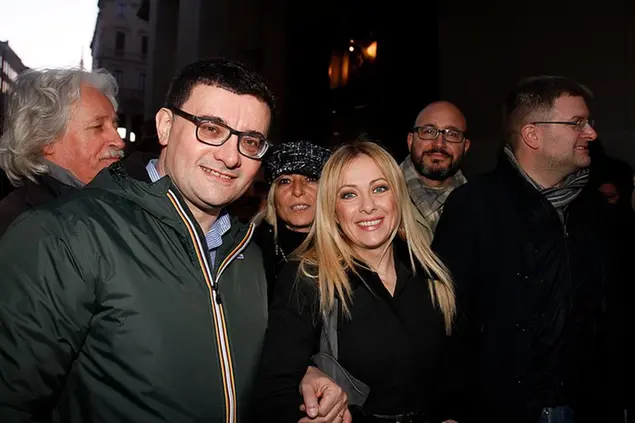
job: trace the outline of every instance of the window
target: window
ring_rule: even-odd
[[[117,82],[120,88],[123,80],[123,71],[121,70],[114,70],[113,75]]]
[[[144,73],[139,73],[138,84],[138,88],[140,91],[144,91],[145,90],[146,74]]]
[[[125,8],[126,6],[124,2],[118,1],[116,4],[116,8],[117,16],[122,17],[126,16],[125,15]]]
[[[349,56],[348,52],[344,52],[334,51],[331,58],[331,62],[328,70],[328,74],[330,79],[330,88],[333,89],[345,86],[348,82],[349,76]]]
[[[376,61],[378,45],[376,41],[361,43],[351,39],[347,49],[341,48],[332,51],[331,61],[328,71],[331,89],[335,89],[349,85],[359,86],[372,84],[376,77],[377,70],[374,62]]]
[[[116,34],[115,45],[115,49],[116,55],[123,55],[123,53],[125,49],[125,35],[123,32],[117,31]]]
[[[148,51],[148,37],[144,35],[142,36],[141,37],[141,54],[144,56],[146,56]]]

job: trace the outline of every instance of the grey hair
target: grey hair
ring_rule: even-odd
[[[0,166],[14,186],[21,186],[27,179],[35,182],[35,176],[49,172],[43,157],[43,148],[63,136],[66,131],[73,105],[80,97],[81,84],[88,84],[100,90],[111,101],[116,111],[118,105],[116,99],[118,88],[115,78],[103,68],[91,72],[80,69],[42,69],[40,70],[28,70],[18,75],[7,99],[4,133],[0,140]]]

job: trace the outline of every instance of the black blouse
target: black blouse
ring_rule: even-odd
[[[442,360],[447,343],[442,312],[432,303],[426,273],[421,269],[414,275],[411,270],[405,245],[397,240],[395,251],[397,278],[394,296],[390,295],[377,274],[361,267],[357,268],[362,278],[349,271],[349,277],[353,290],[352,318],[341,317],[338,325],[339,361],[352,375],[367,384],[371,390],[364,409],[374,414],[397,414],[418,409],[436,416],[445,365]],[[296,280],[298,263],[292,261],[280,273],[270,314],[259,378],[256,390],[257,399],[254,408],[261,421],[297,422],[303,415],[297,408],[301,403],[298,387],[310,358],[319,348],[321,321],[319,317],[319,296],[316,288],[310,281],[303,279]]]
[[[278,231],[278,235],[277,240],[274,240],[274,235],[273,226],[265,221],[261,222],[256,231],[254,239],[262,252],[268,287],[268,292],[269,304],[273,299],[277,276],[280,271],[284,267],[294,251],[306,238],[308,234],[289,230],[280,219],[277,223]]]

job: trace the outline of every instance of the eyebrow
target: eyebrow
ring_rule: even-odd
[[[451,125],[441,129],[451,129],[456,130],[462,132],[466,132],[466,130],[464,130],[452,125]],[[431,127],[438,128],[433,124],[425,124],[420,126],[424,127]]]
[[[112,120],[111,116],[103,115],[99,115],[101,116],[97,116],[89,120],[88,123],[90,125],[96,123],[102,122],[104,121],[108,121]],[[115,116],[114,119],[114,121],[118,122],[119,120],[117,116]]]
[[[227,122],[222,118],[217,116],[207,115],[203,115],[201,116],[197,116],[204,120],[220,123],[227,125]]]
[[[236,130],[227,123],[223,118],[216,116],[203,115],[201,116],[197,116],[206,121],[209,121],[215,123],[220,123],[229,127],[235,130]],[[247,130],[245,131],[237,131],[244,134],[249,135],[258,135],[264,138],[266,138],[266,136],[262,133],[258,131],[254,130]]]
[[[370,180],[369,186],[379,181],[383,181],[387,182],[385,178],[381,177],[382,178],[377,178],[371,181]],[[343,189],[344,188],[357,188],[357,185],[350,184],[346,184],[346,185],[341,186],[339,190]]]

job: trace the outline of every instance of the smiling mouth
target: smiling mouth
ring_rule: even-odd
[[[310,206],[306,204],[297,204],[299,205],[295,205],[291,206],[291,210],[294,211],[303,211],[309,208]]]
[[[383,218],[378,218],[378,219],[362,221],[357,223],[359,225],[363,227],[370,227],[375,226],[382,222]]]
[[[213,169],[202,166],[200,166],[201,168],[204,172],[219,178],[221,179],[230,180],[235,179],[235,177],[221,173]]]

